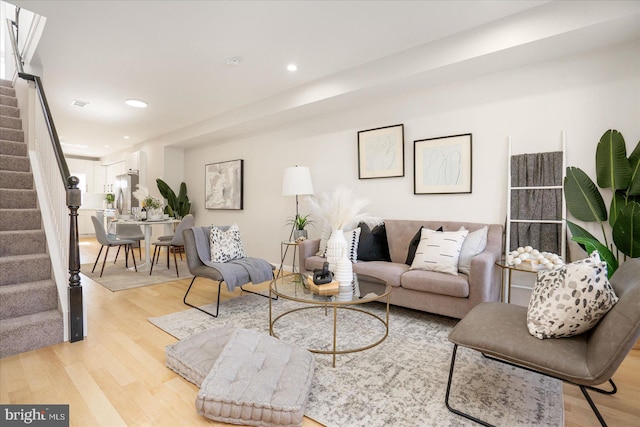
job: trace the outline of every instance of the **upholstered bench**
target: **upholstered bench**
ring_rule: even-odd
[[[199,414],[216,421],[236,424],[262,426],[301,426],[315,367],[315,358],[310,352],[257,331],[235,328],[219,328],[205,331],[166,347],[167,366],[191,382],[201,387],[196,399],[196,408]]]

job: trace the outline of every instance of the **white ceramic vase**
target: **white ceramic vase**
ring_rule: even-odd
[[[340,228],[339,230],[333,230],[328,241],[327,240],[326,259],[329,264],[329,268],[334,274],[337,263],[342,256],[342,253],[346,251],[347,243],[343,232]]]
[[[354,279],[352,263],[348,258],[346,248],[344,249],[342,255],[337,262],[334,277],[339,283],[339,293],[337,297],[338,301],[348,301],[352,299],[353,293],[353,283]]]

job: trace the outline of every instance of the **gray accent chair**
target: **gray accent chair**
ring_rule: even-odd
[[[107,247],[100,272],[100,277],[102,277],[108,253],[110,247],[118,246],[118,251],[114,260],[114,264],[117,259],[119,252],[121,246],[125,246],[125,266],[128,267],[128,255],[130,251],[135,270],[137,273],[137,267],[133,250],[134,240],[123,239],[119,239],[107,234],[102,222],[95,216],[91,216],[93,223],[97,241],[102,245],[93,267],[92,272],[93,273],[97,264],[103,249]]]
[[[159,240],[153,243],[154,247],[153,255],[151,260],[150,275],[152,274],[154,264],[158,264],[162,246],[167,248],[167,268],[169,268],[169,254],[173,249],[173,256],[176,269],[176,276],[179,277],[179,274],[176,253],[184,248],[183,230],[194,226],[195,222],[194,215],[188,214],[179,223],[173,236],[168,240]],[[181,259],[182,255],[180,255]]]
[[[470,311],[456,326],[449,335],[449,340],[454,343],[449,376],[445,397],[446,406],[452,412],[486,426],[490,424],[460,410],[450,407],[449,400],[457,349],[461,346],[478,351],[491,359],[562,380],[580,387],[583,394],[602,426],[607,426],[605,421],[589,395],[587,389],[606,394],[613,394],[618,390],[611,378],[640,336],[640,259],[628,259],[616,271],[610,281],[619,299],[618,303],[606,314],[594,328],[582,334],[566,338],[540,340],[529,334],[526,321],[527,307],[492,302],[480,304]],[[594,386],[609,382],[613,389],[605,390]]]
[[[182,233],[184,240],[184,247],[186,256],[187,264],[190,274],[194,276],[184,296],[183,301],[185,305],[196,309],[215,318],[218,317],[220,302],[221,286],[225,279],[220,271],[212,267],[205,265],[201,260],[198,254],[195,237],[192,228],[186,228]],[[207,278],[218,282],[218,286],[216,306],[216,313],[209,312],[197,306],[187,302],[187,297],[197,277]],[[242,291],[269,298],[270,296],[248,290],[239,285]],[[274,300],[279,299],[275,296]]]

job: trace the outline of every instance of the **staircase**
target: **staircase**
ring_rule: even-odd
[[[51,261],[47,251],[46,241],[29,161],[28,152],[14,90],[9,81],[0,80],[0,358],[62,342],[64,338],[62,314],[58,307],[58,294],[56,285],[52,278]]]

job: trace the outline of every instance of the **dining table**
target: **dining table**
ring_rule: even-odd
[[[151,253],[150,255],[152,232],[152,226],[158,226],[163,225],[167,229],[166,234],[173,234],[173,225],[179,223],[180,220],[172,218],[163,218],[161,219],[149,219],[145,220],[125,219],[116,219],[110,222],[108,230],[109,234],[115,234],[115,229],[117,224],[125,224],[138,225],[143,228],[144,236],[144,250],[145,260],[143,264],[137,264],[138,271],[149,271],[151,264]]]

